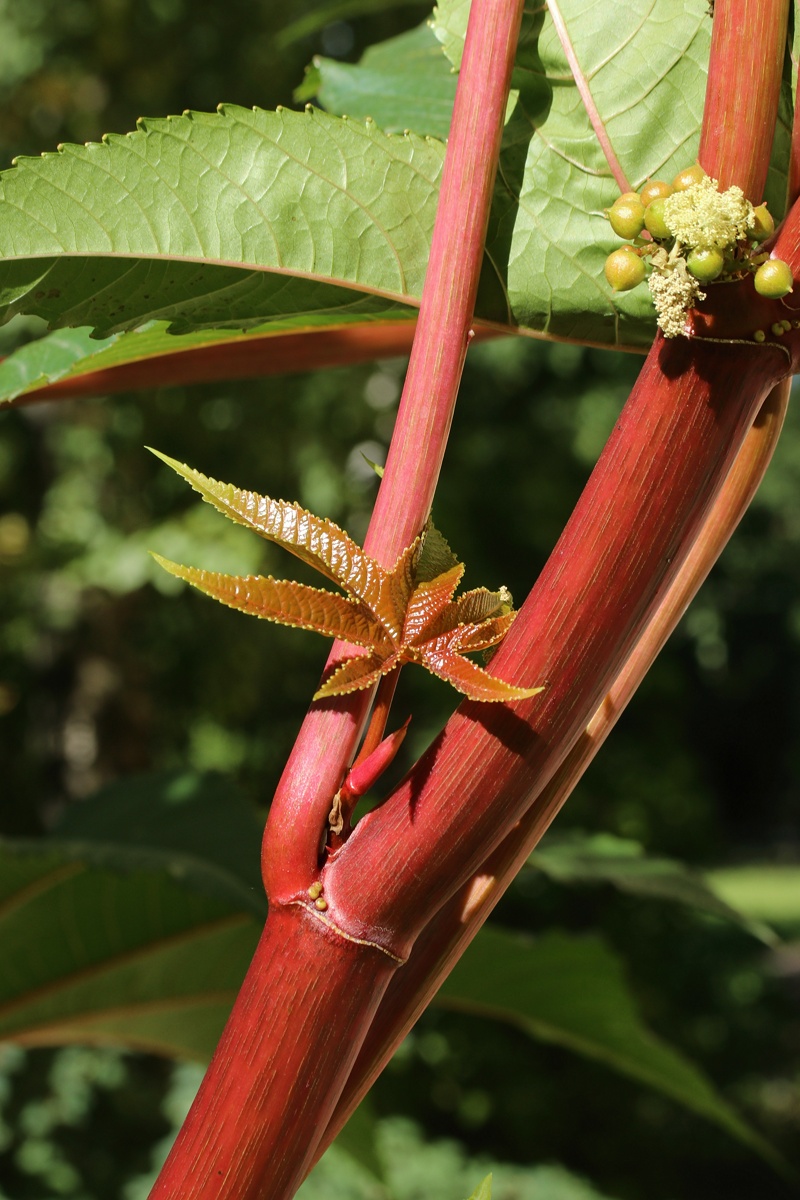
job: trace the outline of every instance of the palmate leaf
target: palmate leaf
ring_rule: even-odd
[[[239,577],[183,566],[154,555],[166,570],[228,606],[274,622],[310,630],[354,644],[368,652],[341,660],[314,696],[317,700],[370,687],[381,677],[408,661],[420,664],[474,700],[499,702],[531,698],[542,689],[515,686],[494,676],[461,656],[464,652],[487,648],[501,641],[515,615],[506,588],[494,593],[480,588],[452,602],[464,570],[441,535],[432,526],[403,551],[390,571],[362,551],[341,528],[293,503],[276,500],[217,481],[158,452],[153,451],[219,511],[293,553],[342,588],[346,597],[290,582],[257,576]],[[416,569],[429,539],[432,546],[426,560],[426,577],[420,579]],[[448,565],[431,579],[427,575],[434,563]],[[464,620],[472,613],[479,619]]]
[[[407,129],[445,139],[449,130],[457,78],[428,21],[415,29],[367,49],[357,65],[317,56],[295,98],[304,101],[316,98],[328,111],[360,118],[372,117],[385,132],[402,132]]]

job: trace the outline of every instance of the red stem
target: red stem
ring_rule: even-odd
[[[398,957],[380,934],[367,938],[341,925],[325,893],[320,894],[319,852],[331,803],[350,761],[369,696],[358,694],[311,706],[273,803],[264,837],[264,876],[271,907],[266,932],[210,1068],[152,1195],[159,1200],[258,1200],[280,1200],[291,1193],[314,1153]],[[366,545],[372,555],[389,566],[425,524],[439,471],[466,351],[523,0],[473,0],[418,328],[393,442]]]
[[[364,817],[334,863],[325,870],[326,892],[341,925],[368,937],[376,930],[397,955],[406,957],[416,936],[440,905],[479,868],[551,777],[583,729],[639,637],[695,537],[767,392],[788,372],[786,356],[771,348],[708,345],[699,339],[666,342],[659,338],[559,543],[493,662],[493,672],[523,685],[547,682],[543,696],[513,705],[462,704],[441,735],[396,793],[379,809]]]
[[[763,406],[695,544],[643,636],[585,730],[538,799],[475,874],[449,900],[423,930],[403,971],[393,976],[320,1148],[320,1155],[337,1134],[431,999],[455,962],[478,931],[594,757],[724,547],[754,495],[775,449],[791,391],[788,378],[775,388]]]
[[[789,0],[716,0],[715,6],[708,79],[699,154],[700,165],[726,189],[736,183],[756,205],[763,200],[777,116],[788,23]]]
[[[325,1128],[363,1036],[396,963],[376,949],[341,938],[314,916],[310,906],[281,907],[271,911],[264,932],[222,1038],[203,1081],[203,1121],[188,1118],[151,1193],[150,1200],[279,1200],[293,1195],[314,1156],[317,1140],[308,1131]],[[308,1047],[314,1046],[314,1062],[308,1063]]]
[[[472,7],[457,90],[431,250],[415,339],[388,459],[364,547],[368,553],[389,568],[425,525],[441,465],[468,343],[514,55],[522,13],[522,0],[476,0]],[[307,887],[317,873],[317,848],[333,798],[349,765],[370,696],[363,692],[312,707],[300,731],[271,808],[263,845],[264,879],[271,902],[293,898]]]

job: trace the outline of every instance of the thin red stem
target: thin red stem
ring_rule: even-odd
[[[360,765],[377,747],[384,736],[389,714],[399,678],[400,668],[397,669],[382,677],[377,689],[368,727],[358,754],[353,763],[353,767]]]
[[[370,696],[360,693],[312,706],[276,794],[265,833],[263,863],[271,911],[265,934],[213,1061],[153,1193],[154,1200],[212,1200],[279,1200],[290,1195],[315,1151],[388,980],[401,958],[384,937],[342,925],[327,895],[319,868],[320,846],[332,801],[349,763]],[[366,544],[371,554],[389,567],[425,524],[443,455],[468,340],[523,0],[473,0],[417,334],[390,454]]]
[[[416,538],[427,520],[444,453],[469,338],[512,68],[523,8],[522,0],[477,0],[472,6],[455,103],[429,262],[412,353],[391,446],[365,543],[365,550],[385,566],[392,567],[402,550]],[[350,761],[370,697],[363,692],[313,706],[304,722],[272,804],[263,845],[264,878],[270,900],[291,899],[306,888],[317,873],[317,847],[334,797]]]

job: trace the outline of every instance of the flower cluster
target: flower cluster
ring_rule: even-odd
[[[786,263],[762,253],[759,246],[774,232],[774,222],[765,204],[754,207],[736,185],[721,192],[716,180],[709,178],[697,163],[678,174],[671,184],[657,180],[649,181],[640,191],[621,194],[606,214],[616,234],[629,241],[609,255],[604,269],[608,283],[617,291],[630,290],[647,278],[660,329],[670,338],[685,334],[687,312],[706,297],[700,286],[753,273],[755,288],[760,294],[778,299],[793,290],[792,272]]]

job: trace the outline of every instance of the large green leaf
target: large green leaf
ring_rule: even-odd
[[[68,810],[55,831],[60,842],[79,844],[85,861],[123,871],[143,866],[165,869],[166,874],[198,889],[220,897],[265,919],[267,907],[261,876],[260,855],[262,828],[251,805],[230,778],[218,773],[175,770],[135,775],[108,785]]]
[[[386,137],[373,126],[333,118],[319,112],[267,112],[223,106],[219,112],[140,122],[137,132],[19,162],[3,175],[0,196],[0,300],[6,315],[31,310],[56,325],[91,325],[103,336],[155,319],[171,321],[175,333],[204,328],[243,328],[301,313],[384,313],[388,302],[414,301],[421,293],[444,148],[437,142],[411,136]]]
[[[528,860],[530,865],[542,871],[556,882],[581,885],[607,883],[630,894],[684,904],[715,916],[741,925],[754,936],[772,946],[778,939],[768,926],[751,919],[749,910],[740,911],[725,901],[717,890],[700,875],[677,861],[647,857],[640,843],[608,834],[588,835],[574,832],[565,835],[551,834],[537,847]]]
[[[88,845],[0,841],[0,944],[4,969],[0,973],[0,1038],[28,1045],[49,1045],[76,1042],[110,1042],[178,1057],[207,1059],[212,1052],[253,953],[261,926],[255,917],[159,871],[135,869],[136,851],[131,853],[132,871],[118,871],[125,847],[119,846],[114,870],[94,866]],[[188,855],[185,864],[187,876],[197,868]]]
[[[91,324],[101,337],[155,320],[169,323],[170,333],[251,329],[274,321],[384,318],[418,303],[427,260],[443,153],[442,144],[415,135],[388,136],[374,126],[319,113],[265,112],[225,107],[218,112],[141,122],[136,133],[19,162],[0,183],[0,302],[6,317],[18,311],[39,314],[55,326]],[[526,15],[508,114],[477,311],[480,319],[501,327],[607,345],[646,347],[655,325],[646,288],[616,296],[603,278],[603,261],[614,241],[602,212],[617,192],[612,166],[634,186],[650,175],[669,176],[696,157],[711,25],[705,0],[631,0],[621,22],[613,7],[588,0],[554,0]],[[319,63],[324,99],[332,106],[372,112],[390,125],[444,130],[444,92],[453,86],[423,29],[370,51],[355,68]],[[783,209],[791,107],[786,83],[767,196],[775,212]],[[446,0],[437,11],[437,33],[454,63],[459,60],[468,0]],[[430,67],[429,87],[423,84],[422,63]],[[592,96],[591,120],[582,96]]]
[[[314,112],[259,112],[223,106],[220,112],[141,122],[136,133],[23,161],[3,176],[0,200],[0,300],[7,312],[35,312],[57,325],[91,323],[102,336],[155,319],[171,321],[173,331],[247,327],[301,313],[368,315],[393,303],[417,303],[426,265],[443,153],[440,142],[413,136],[387,136],[375,127]],[[602,267],[611,239],[602,211],[617,191],[602,149],[574,85],[551,21],[536,15],[528,21],[506,133],[478,312],[484,319],[540,332],[609,344],[647,344],[653,332],[652,314],[645,293],[615,298],[603,278]],[[709,35],[702,0],[637,0],[626,27],[601,7],[573,0],[568,18],[577,53],[625,169],[635,183],[656,170],[673,170],[694,156]],[[622,79],[627,102],[618,104]]]
[[[222,775],[168,772],[131,778],[106,788],[71,810],[55,837],[33,841],[0,841],[0,1038],[31,1045],[112,1041],[179,1057],[206,1058],[212,1050],[254,950],[266,907],[259,879],[260,826],[247,802]],[[725,1128],[769,1157],[764,1144],[730,1109],[696,1068],[646,1029],[639,1017],[617,958],[597,939],[551,934],[534,941],[487,926],[443,986],[436,1001],[445,1006],[516,1024],[533,1036],[584,1054],[660,1091]],[[349,1151],[373,1171],[377,1167],[369,1147],[370,1130],[367,1112],[351,1131]]]
[[[621,1073],[655,1089],[728,1131],[775,1164],[779,1160],[770,1146],[738,1116],[694,1065],[647,1029],[638,1015],[618,959],[597,937],[577,937],[553,932],[533,940],[487,926],[460,960],[438,994],[437,1002],[447,1007],[511,1023],[539,1040],[552,1042],[602,1062]]]

